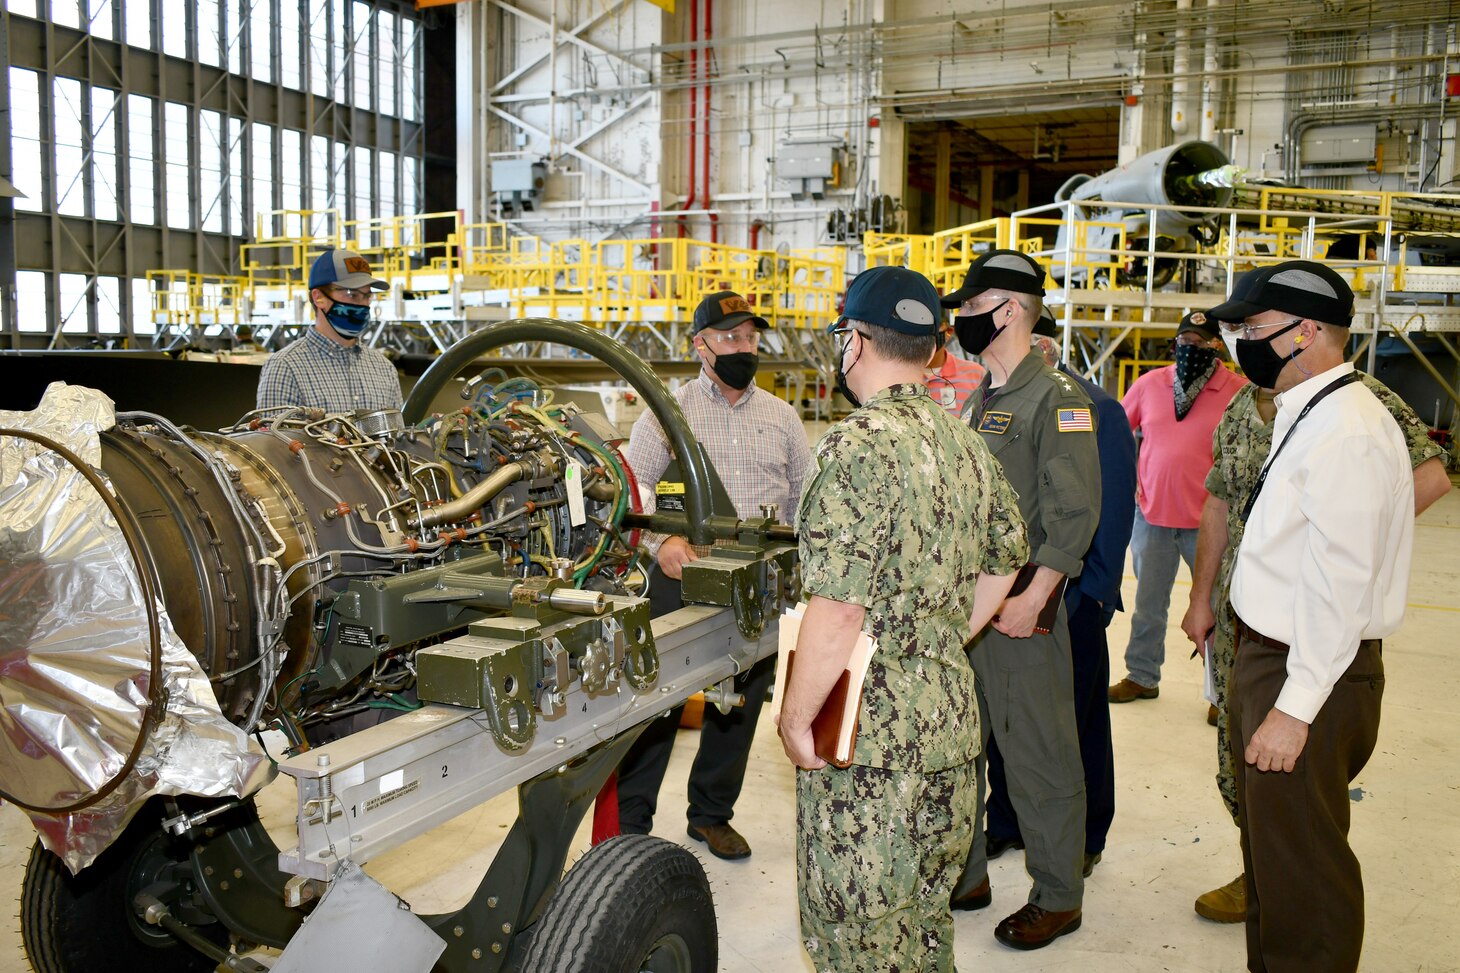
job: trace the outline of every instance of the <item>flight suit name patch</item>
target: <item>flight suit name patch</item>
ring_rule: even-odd
[[[1006,433],[1012,420],[1012,413],[991,411],[984,414],[977,431],[997,435]]]

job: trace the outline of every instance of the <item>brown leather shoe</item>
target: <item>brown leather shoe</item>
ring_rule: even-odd
[[[996,926],[994,936],[1000,942],[1015,949],[1028,950],[1042,948],[1061,936],[1074,932],[1081,926],[1082,914],[1080,909],[1065,911],[1048,911],[1031,903],[1006,918]]]
[[[951,909],[955,911],[974,911],[988,907],[992,901],[990,879],[986,876],[984,880],[970,892],[951,898],[949,904]]]
[[[746,840],[731,825],[727,824],[693,825],[688,826],[688,835],[695,840],[704,842],[714,856],[727,860],[740,860],[750,857],[751,849]]]
[[[1240,875],[1235,879],[1226,885],[1203,894],[1196,899],[1195,910],[1197,914],[1211,921],[1222,923],[1236,923],[1246,921],[1247,901],[1245,875]]]
[[[1156,699],[1159,694],[1159,687],[1147,687],[1127,678],[1108,688],[1108,702],[1113,703],[1126,703],[1139,699]]]
[[[1218,710],[1216,706],[1209,704],[1207,719],[1208,724],[1214,727],[1218,725]]]

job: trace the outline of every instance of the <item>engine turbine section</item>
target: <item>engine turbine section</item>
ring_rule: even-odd
[[[140,541],[142,565],[178,635],[208,679],[224,717],[247,732],[277,727],[302,751],[421,706],[418,660],[421,649],[482,619],[529,609],[536,615],[583,616],[584,632],[540,646],[531,658],[513,658],[515,691],[496,701],[480,692],[470,701],[492,714],[504,747],[520,747],[530,736],[538,704],[553,707],[557,687],[580,675],[586,685],[607,686],[621,675],[642,686],[658,673],[651,640],[630,637],[647,622],[647,608],[610,612],[603,593],[628,594],[624,584],[637,554],[618,525],[637,499],[607,423],[570,405],[553,405],[551,393],[521,379],[479,385],[470,405],[407,427],[398,411],[333,415],[293,408],[255,412],[216,434],[182,429],[156,415],[122,412],[99,436],[100,468]],[[74,727],[62,719],[45,740],[0,743],[61,751]],[[458,700],[463,694],[443,676],[435,696]],[[7,704],[24,692],[6,687]]]

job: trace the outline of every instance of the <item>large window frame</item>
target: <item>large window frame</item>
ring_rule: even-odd
[[[405,0],[2,0],[0,110],[11,106],[12,76],[19,79],[11,137],[0,151],[0,174],[15,170],[25,199],[0,201],[0,285],[5,295],[0,347],[72,346],[149,336],[150,307],[140,308],[148,269],[185,269],[212,275],[241,274],[239,249],[262,226],[265,236],[299,230],[261,217],[282,207],[337,208],[346,220],[415,213],[422,195],[421,15]],[[286,169],[285,145],[294,163]]]

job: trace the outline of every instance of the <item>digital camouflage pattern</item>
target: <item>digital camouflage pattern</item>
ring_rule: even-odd
[[[953,973],[953,921],[948,905],[951,889],[967,854],[976,790],[974,764],[966,763],[935,774],[853,766],[844,771],[798,771],[798,840],[797,871],[804,945],[817,973]]]
[[[814,451],[817,469],[803,496],[797,520],[804,593],[865,607],[867,632],[879,641],[864,687],[852,767],[798,772],[798,888],[802,934],[817,971],[953,971],[950,891],[968,851],[977,792],[974,763],[981,741],[974,675],[964,649],[978,574],[1013,574],[1029,557],[1016,497],[978,435],[938,406],[919,383],[885,388],[825,435]]]
[[[853,764],[933,773],[970,761],[978,754],[980,736],[973,673],[964,650],[978,573],[1013,574],[1028,558],[1028,546],[1015,495],[978,435],[939,407],[922,385],[906,384],[884,389],[822,437],[814,452],[817,469],[803,496],[797,520],[804,593],[865,607],[865,629],[879,644],[866,680]]]
[[[1236,653],[1235,617],[1230,608],[1230,583],[1236,555],[1246,525],[1241,519],[1242,508],[1271,449],[1273,424],[1262,420],[1256,406],[1257,387],[1249,383],[1240,389],[1229,404],[1213,435],[1214,464],[1206,480],[1207,491],[1228,505],[1227,542],[1214,591],[1213,600],[1217,623],[1212,646],[1213,681],[1218,713],[1218,788],[1233,820],[1237,820],[1236,782],[1227,717],[1228,686]],[[1399,396],[1373,377],[1359,371],[1362,382],[1396,419],[1409,449],[1412,467],[1443,454],[1443,450],[1428,436],[1428,428]]]

